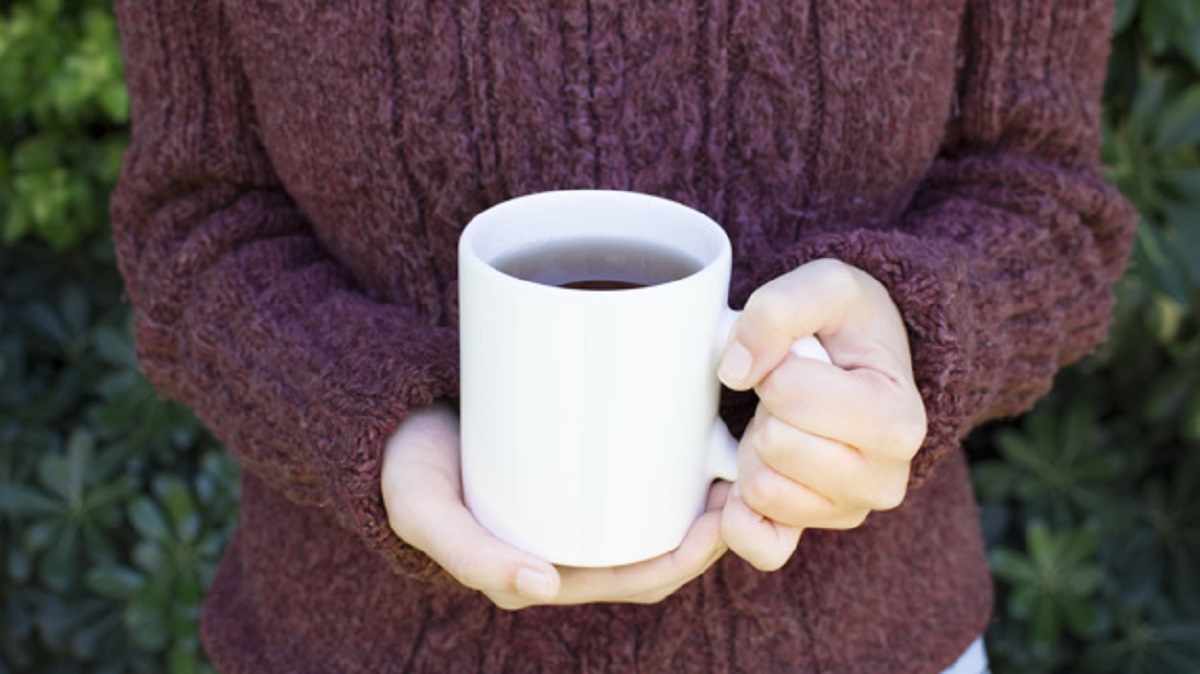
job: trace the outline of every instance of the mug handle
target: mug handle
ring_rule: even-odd
[[[714,421],[714,425],[710,435],[709,458],[709,472],[713,479],[720,479],[732,482],[737,479],[736,457],[739,441],[732,435],[724,421],[718,416]],[[815,335],[811,335],[794,341],[790,349],[791,354],[799,358],[809,358],[832,365],[829,355]],[[728,341],[740,312],[727,308],[722,314],[719,345],[716,352],[718,359]]]

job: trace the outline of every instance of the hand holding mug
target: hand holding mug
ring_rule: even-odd
[[[731,550],[762,570],[776,570],[792,556],[804,528],[849,529],[859,526],[871,511],[896,508],[905,495],[911,461],[924,440],[926,429],[925,407],[915,384],[904,323],[884,287],[867,273],[835,260],[817,260],[765,284],[752,295],[737,323],[717,373],[725,385],[738,390],[754,389],[761,401],[741,441],[738,453],[738,480],[723,511],[722,532]],[[816,334],[834,364],[794,356],[788,351],[796,337]]]
[[[903,495],[909,462],[924,433],[923,407],[912,380],[902,323],[885,290],[864,273],[832,261],[815,262],[770,283],[754,294],[741,317],[725,305],[732,259],[728,238],[713,220],[681,204],[634,193],[585,191],[535,194],[497,205],[474,218],[460,240],[461,423],[450,407],[436,406],[416,411],[387,443],[383,467],[383,494],[392,527],[402,539],[424,551],[463,584],[479,590],[505,609],[548,603],[658,602],[709,567],[730,547],[761,569],[777,568],[790,556],[803,527],[855,527],[869,510],[895,506]],[[733,388],[756,388],[763,405],[739,446],[717,417],[719,386],[715,370],[723,351],[721,378]],[[829,341],[837,367],[813,335]]]
[[[461,584],[483,593],[499,607],[512,610],[540,604],[573,604],[597,602],[657,603],[711,566],[727,549],[719,534],[722,504],[727,500],[728,483],[719,484],[710,491],[707,510],[696,520],[677,549],[651,560],[614,568],[560,568],[500,540],[479,524],[464,503],[459,474],[459,420],[451,406],[441,403],[414,410],[387,443],[383,460],[382,493],[391,526],[399,537],[427,554]]]

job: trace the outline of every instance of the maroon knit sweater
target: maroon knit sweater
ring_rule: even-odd
[[[136,319],[137,351],[146,374],[165,394],[190,405],[245,466],[240,522],[207,600],[202,625],[207,652],[226,673],[387,672],[707,672],[930,673],[947,666],[986,627],[992,594],[961,439],[979,422],[1027,410],[1063,364],[1082,357],[1103,335],[1133,226],[1132,210],[1101,178],[1097,157],[1099,100],[1108,46],[1108,0],[928,0],[871,3],[821,0],[505,1],[119,0],[117,5],[133,111],[133,141],[112,206],[115,242]],[[788,566],[775,573],[759,573],[732,555],[658,606],[600,605],[504,612],[456,584],[389,530],[379,491],[381,446],[411,408],[457,394],[456,240],[466,222],[485,207],[515,195],[556,188],[621,188],[656,194],[692,205],[724,224],[735,246],[734,304],[766,281],[812,258],[832,255],[864,269],[888,286],[909,327],[915,371],[931,420],[906,503],[850,532],[808,531]],[[723,411],[736,428],[744,425],[755,401],[731,395]]]

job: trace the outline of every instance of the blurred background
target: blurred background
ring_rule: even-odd
[[[236,516],[238,469],[186,410],[160,400],[135,368],[129,321],[107,236],[107,201],[127,142],[128,100],[123,86],[116,29],[108,2],[85,0],[4,0],[0,5],[0,673],[212,672],[195,633],[198,610]],[[997,592],[996,614],[987,636],[995,673],[1072,672],[1200,673],[1200,0],[1118,0],[1104,116],[1107,177],[1137,205],[1143,217],[1132,267],[1117,289],[1119,301],[1110,340],[1095,355],[1060,375],[1053,393],[1025,417],[982,429],[968,440]]]

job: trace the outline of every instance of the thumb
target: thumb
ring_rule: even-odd
[[[547,562],[524,552],[502,541],[483,528],[457,499],[448,499],[430,504],[416,534],[409,542],[426,553],[461,584],[485,593],[516,596],[533,603],[548,602],[559,593],[561,581],[557,568]]]
[[[426,554],[463,585],[486,593],[521,597],[532,603],[545,602],[558,594],[562,579],[554,566],[495,537],[476,520],[463,501],[459,476],[457,418],[432,407],[413,412],[388,441],[382,468],[381,491],[390,526],[399,538]]]

